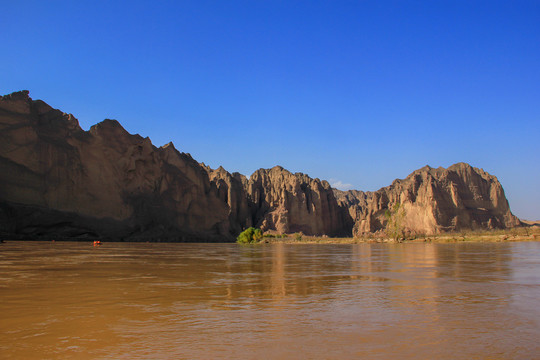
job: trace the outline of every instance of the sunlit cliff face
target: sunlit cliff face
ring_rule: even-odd
[[[389,215],[399,219],[400,231],[415,234],[430,234],[454,230],[505,228],[519,225],[519,220],[511,213],[501,185],[495,177],[461,162],[446,169],[425,167],[375,192],[333,190],[328,183],[301,173],[294,174],[279,166],[255,171],[249,179],[239,174],[231,174],[222,168],[215,170],[197,162],[188,154],[179,152],[171,143],[158,148],[152,145],[150,139],[130,134],[115,120],[105,120],[84,131],[73,116],[54,109],[42,101],[33,101],[25,91],[0,97],[0,201],[7,209],[0,214],[1,231],[13,236],[83,238],[109,237],[128,240],[188,241],[193,240],[231,240],[242,230],[251,226],[280,233],[302,233],[308,235],[350,236],[382,231],[388,228],[388,214],[399,204],[399,213]]]

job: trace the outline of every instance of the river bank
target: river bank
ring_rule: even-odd
[[[535,226],[521,227],[503,230],[479,231],[468,231],[444,233],[432,235],[419,235],[397,240],[389,237],[384,234],[371,234],[361,237],[348,237],[338,238],[322,236],[309,236],[298,234],[288,234],[283,237],[279,237],[265,236],[261,243],[311,244],[345,244],[368,243],[407,243],[430,242],[442,243],[463,242],[499,242],[522,241],[540,241],[540,226]]]

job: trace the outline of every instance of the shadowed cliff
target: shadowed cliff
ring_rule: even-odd
[[[3,234],[32,238],[83,238],[106,237],[129,240],[155,240],[172,241],[221,239],[230,236],[227,205],[218,198],[217,190],[202,167],[188,155],[178,152],[171,143],[159,148],[152,145],[150,139],[128,134],[116,120],[105,120],[84,132],[73,116],[54,109],[41,101],[33,101],[24,90],[0,98],[0,215]]]

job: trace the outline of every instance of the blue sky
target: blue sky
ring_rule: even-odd
[[[2,42],[0,93],[5,94],[28,88],[33,99],[43,99],[54,107],[75,115],[85,129],[107,117],[119,120],[128,131],[150,137],[158,147],[172,140],[178,149],[215,168],[219,166],[248,175],[257,169],[276,165],[362,190],[375,190],[427,164],[437,167],[465,161],[497,176],[502,183],[514,214],[526,219],[540,219],[540,1],[155,1],[45,1],[4,2],[0,15]]]

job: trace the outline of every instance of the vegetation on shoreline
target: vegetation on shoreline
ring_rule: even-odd
[[[332,238],[324,236],[310,236],[294,234],[280,235],[269,237],[265,237],[261,242],[271,243],[310,244],[310,243],[331,244],[375,243],[399,243],[433,242],[442,243],[469,242],[494,242],[517,241],[540,241],[540,226],[524,226],[501,230],[478,230],[476,231],[468,230],[457,232],[451,232],[432,235],[427,235],[419,234],[402,238],[396,238],[385,233],[377,234],[367,234],[362,237]]]
[[[414,235],[407,234],[402,237],[397,239],[388,236],[387,232],[382,232],[367,234],[361,237],[343,237],[311,236],[300,233],[282,234],[270,233],[264,234],[260,229],[254,228],[248,228],[238,236],[237,243],[242,244],[282,243],[293,244],[345,244],[368,243],[418,243],[422,242],[445,243],[470,242],[499,242],[522,241],[540,241],[540,224],[534,222],[534,225],[529,225],[502,230],[481,230],[473,231],[469,230],[458,232],[450,232],[433,235],[418,234]],[[56,237],[54,239],[50,238],[33,239],[25,238],[5,238],[0,240],[0,243],[10,241],[70,241],[87,242],[94,239],[83,239]],[[162,239],[155,241],[141,239],[138,241],[129,241],[132,242],[150,242],[154,243],[167,242],[187,242],[185,241],[166,241],[169,239]],[[104,239],[97,239],[105,242],[125,242],[121,239],[117,239],[108,238]],[[214,238],[212,242],[230,242],[228,241],[218,241]],[[201,242],[200,240],[190,242]]]
[[[258,228],[251,227],[241,232],[237,238],[237,243],[242,244],[251,244],[260,242],[263,237],[263,232]]]

